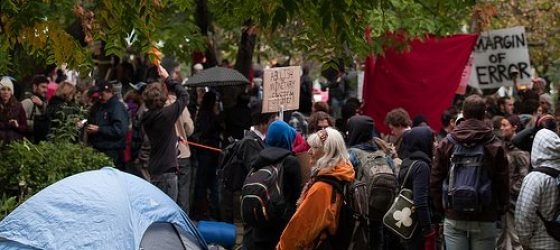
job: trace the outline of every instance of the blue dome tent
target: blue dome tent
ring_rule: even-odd
[[[199,249],[206,250],[207,246],[200,234],[184,212],[165,194],[156,187],[138,177],[124,173],[112,168],[104,168],[99,170],[86,172],[68,177],[44,189],[26,201],[0,222],[0,249],[119,249],[141,249],[145,250],[158,249]]]

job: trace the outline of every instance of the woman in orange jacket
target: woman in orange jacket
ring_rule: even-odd
[[[324,182],[316,181],[318,176],[330,176],[334,177],[340,181],[349,182],[354,182],[355,174],[349,158],[342,135],[336,130],[329,127],[311,135],[307,141],[310,146],[309,153],[312,166],[313,164],[312,175],[305,187],[298,201],[298,207],[282,234],[276,249],[280,250],[284,249],[288,250],[301,249],[315,249],[331,235],[335,234],[338,224],[339,213],[342,203],[343,198],[340,193],[336,193],[336,203],[332,202],[332,192],[336,192],[331,185]]]

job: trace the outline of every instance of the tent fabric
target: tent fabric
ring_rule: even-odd
[[[424,115],[428,119],[430,127],[438,132],[441,127],[441,113],[451,105],[463,71],[477,39],[477,35],[458,35],[442,38],[428,37],[423,40],[414,40],[409,43],[410,50],[406,52],[399,52],[393,49],[387,49],[383,56],[378,57],[374,68],[371,59],[366,66],[366,71],[363,96],[364,102],[364,113],[375,119],[378,130],[386,134],[390,131],[383,122],[387,113],[392,109],[401,107],[408,111],[412,118],[418,115]],[[368,72],[373,67],[373,76],[369,77]]]
[[[141,240],[148,227],[156,222],[170,222],[177,228],[195,237],[202,249],[207,249],[206,244],[195,227],[184,212],[164,193],[154,186],[144,180],[109,167],[103,169],[81,173],[64,179],[44,189],[26,201],[0,222],[0,238],[27,246],[28,248],[11,247],[14,243],[3,243],[0,239],[0,249],[139,249]]]

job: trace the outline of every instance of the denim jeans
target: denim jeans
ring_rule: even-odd
[[[450,250],[494,250],[496,246],[496,237],[497,231],[496,226],[496,222],[463,221],[453,220],[446,218],[444,222],[444,232],[446,248]]]
[[[177,174],[175,173],[163,173],[165,174],[157,175],[152,175],[151,178],[151,183],[162,190],[165,193],[174,201],[177,201],[177,191],[178,193],[177,184]]]
[[[179,166],[178,185],[178,192],[177,201],[178,205],[182,208],[185,213],[189,214],[194,198],[194,190],[196,178],[196,171],[195,167],[191,163],[190,158],[179,158],[178,161]]]

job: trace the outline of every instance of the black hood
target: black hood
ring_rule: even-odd
[[[347,125],[348,131],[347,142],[348,146],[354,146],[363,143],[371,141],[374,135],[374,122],[372,118],[368,116],[357,115],[350,118]]]
[[[410,130],[404,134],[403,139],[401,145],[401,154],[399,155],[402,159],[411,157],[414,153],[418,151],[423,152],[430,160],[433,154],[433,144],[434,136],[432,130],[428,127],[415,127]]]
[[[277,163],[284,159],[287,156],[292,154],[292,152],[286,149],[277,147],[267,147],[260,152],[259,155],[255,161],[252,167],[259,168]]]

